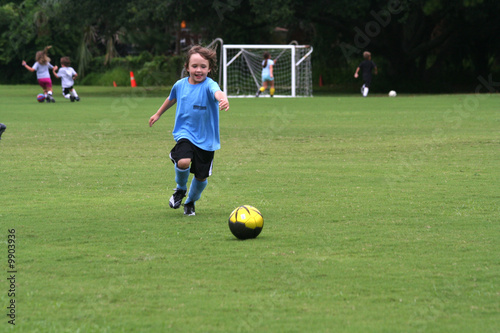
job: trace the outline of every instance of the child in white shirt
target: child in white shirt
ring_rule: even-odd
[[[78,75],[75,70],[71,66],[71,62],[69,57],[63,57],[60,59],[61,67],[57,73],[55,71],[57,70],[57,66],[53,68],[53,73],[55,77],[61,79],[62,88],[63,92],[63,96],[68,99],[72,102],[77,101],[81,101],[76,91],[73,86],[74,86],[74,80]]]

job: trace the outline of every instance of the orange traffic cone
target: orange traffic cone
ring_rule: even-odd
[[[117,85],[115,81],[113,81],[113,86],[116,87],[117,87]]]
[[[134,76],[134,74],[131,70],[130,74],[131,86],[131,87],[135,87],[137,86],[136,83]]]

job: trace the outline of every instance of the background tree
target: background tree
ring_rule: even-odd
[[[382,89],[390,86],[409,91],[466,90],[475,85],[469,83],[481,75],[486,76],[500,71],[499,64],[500,40],[496,37],[500,31],[500,22],[497,18],[500,8],[500,2],[495,0],[317,0],[312,2],[304,0],[216,0],[212,1],[192,0],[107,0],[40,0],[12,1],[0,0],[0,67],[5,74],[0,78],[1,82],[32,82],[32,75],[18,70],[20,60],[34,61],[35,52],[47,45],[53,45],[52,55],[70,55],[78,66],[77,70],[84,75],[96,69],[96,61],[100,62],[99,69],[107,68],[114,58],[148,53],[154,56],[169,56],[181,51],[178,39],[181,21],[186,21],[189,32],[202,38],[201,42],[206,44],[219,36],[226,43],[277,43],[275,28],[287,31],[285,43],[296,40],[301,44],[313,44],[313,76],[316,83],[320,74],[333,90],[344,88],[350,91],[358,83],[351,78],[364,50],[370,50],[380,69],[377,85]]]

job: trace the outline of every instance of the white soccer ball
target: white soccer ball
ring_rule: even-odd
[[[390,96],[388,97],[396,97],[397,95],[396,91],[392,90],[391,90],[388,95]]]

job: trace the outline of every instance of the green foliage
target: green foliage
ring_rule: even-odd
[[[116,67],[103,73],[93,72],[81,80],[82,85],[107,86],[113,86],[113,81],[119,86],[130,86],[130,73],[127,69],[120,67]]]
[[[137,56],[130,56],[114,58],[108,66],[104,65],[103,57],[97,57],[92,60],[90,69],[91,73],[84,78],[80,83],[84,85],[96,85],[109,86],[114,80],[118,86],[130,86],[130,71],[133,71],[136,82],[139,86],[149,87],[152,86],[166,86],[173,85],[180,77],[183,66],[184,57],[178,56],[152,56],[149,52],[144,52]]]
[[[144,64],[143,68],[137,72],[141,85],[148,86],[166,86],[173,85],[180,77],[183,66],[183,57],[170,57],[158,56],[151,61]]]
[[[85,1],[69,0],[47,1],[0,1],[0,69],[3,73],[0,82],[32,82],[32,77],[20,73],[19,61],[33,62],[36,51],[50,44],[55,62],[62,56],[70,56],[81,76],[115,66],[117,60],[123,68],[141,69],[151,59],[125,58],[146,52],[154,56],[168,56],[182,53],[179,37],[179,33],[192,36],[195,42],[205,44],[218,37],[231,44],[251,44],[288,43],[293,40],[314,46],[313,63],[314,78],[321,75],[337,86],[349,87],[353,82],[345,73],[354,71],[363,51],[368,50],[386,67],[381,81],[387,81],[399,86],[420,86],[422,82],[449,87],[456,83],[455,73],[462,73],[460,86],[467,87],[467,83],[482,75],[498,75],[498,55],[500,51],[500,22],[497,17],[500,10],[500,2],[495,0],[470,0],[450,1],[440,0],[398,1],[376,0],[343,0],[333,1],[279,0],[270,2],[262,0],[222,0],[210,1],[188,0],[181,1],[143,0],[108,1],[92,0]],[[155,73],[154,82],[165,80],[172,75]],[[188,28],[180,32],[180,23],[185,19]]]
[[[33,39],[35,35],[35,30],[32,21],[25,16],[23,10],[13,3],[6,3],[0,7],[0,51],[0,64],[12,63],[16,57],[18,61],[20,54],[23,58],[26,53],[24,49],[25,45]],[[26,7],[26,11],[30,11],[30,2],[27,0]]]
[[[56,96],[57,104],[36,103],[39,86],[0,86],[1,117],[7,128],[0,142],[2,173],[0,180],[2,238],[5,242],[7,229],[16,229],[18,271],[16,332],[434,332],[496,332],[500,326],[498,287],[500,283],[500,242],[498,190],[498,115],[499,95],[397,96],[335,96],[294,99],[232,99],[230,111],[221,113],[222,149],[216,152],[214,172],[196,208],[196,217],[184,217],[181,211],[168,208],[168,200],[175,186],[173,166],[169,159],[174,110],[168,110],[151,129],[147,121],[168,95],[168,89],[154,97],[144,88],[77,87],[82,101],[73,103]],[[255,241],[239,241],[229,232],[227,220],[231,211],[242,203],[256,206],[264,216],[264,229]]]
[[[117,58],[115,58],[111,61],[110,66],[113,67],[119,66],[128,68],[130,70],[136,70],[141,68],[146,63],[153,60],[153,56],[152,54],[146,51],[142,51],[138,56],[129,56]]]

